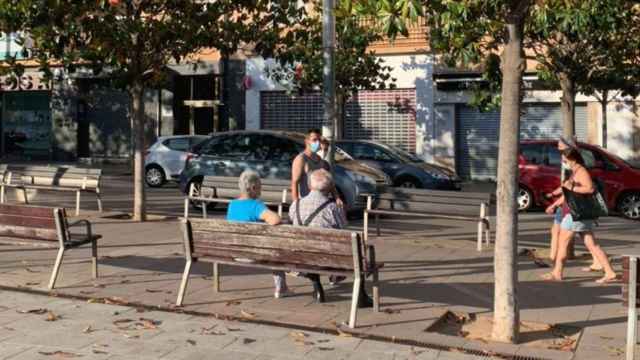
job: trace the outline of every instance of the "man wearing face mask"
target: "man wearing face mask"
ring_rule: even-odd
[[[310,192],[308,182],[308,175],[316,170],[323,169],[330,171],[329,164],[321,158],[318,154],[321,148],[321,133],[319,129],[310,129],[305,136],[305,150],[294,159],[291,172],[291,187],[292,201],[295,201],[305,196]],[[337,205],[343,208],[343,202],[339,197],[336,189],[334,188],[332,193]]]

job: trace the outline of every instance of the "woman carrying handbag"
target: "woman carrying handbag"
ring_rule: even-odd
[[[607,283],[616,281],[617,277],[611,266],[608,257],[600,246],[596,244],[593,232],[594,223],[598,216],[606,214],[606,209],[600,200],[601,196],[598,192],[590,175],[584,165],[584,160],[577,149],[569,149],[562,154],[562,160],[572,171],[572,176],[562,184],[563,190],[563,195],[545,210],[549,214],[553,214],[559,206],[562,210],[562,219],[558,245],[558,251],[552,272],[543,275],[543,279],[549,281],[563,281],[564,260],[566,260],[568,246],[575,233],[581,233],[587,248],[592,255],[602,266],[605,273],[596,283]]]

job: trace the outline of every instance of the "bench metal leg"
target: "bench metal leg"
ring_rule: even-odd
[[[484,222],[481,220],[480,220],[477,225],[477,251],[482,251],[482,241],[484,230]]]
[[[4,203],[5,201],[5,188],[4,186],[0,186],[0,203]]]
[[[29,200],[27,194],[27,190],[26,188],[22,188],[24,200],[24,204],[27,205],[29,204]]]
[[[103,209],[101,195],[99,191],[100,190],[96,190],[97,203],[99,212],[103,212]]]
[[[222,265],[218,263],[213,263],[213,284],[214,292],[216,292],[216,293],[221,291],[220,286],[220,281],[221,267]]]
[[[189,208],[189,200],[187,196],[184,201],[184,219],[186,219],[188,218]]]
[[[58,276],[65,249],[64,248],[60,248],[57,254],[57,255],[52,273],[48,287],[49,290],[52,290],[54,288],[57,277]]]
[[[78,216],[80,215],[80,191],[76,191],[76,208],[75,215]]]
[[[97,240],[93,239],[91,244],[92,248],[92,257],[91,262],[92,260],[92,275],[93,279],[97,279],[98,277],[98,266],[97,261],[98,253]]]
[[[637,328],[638,316],[636,304],[637,302],[637,268],[638,258],[631,256],[629,259],[629,272],[628,295],[628,314],[626,354],[626,360],[634,360],[635,354],[635,349],[637,342]]]
[[[356,325],[357,319],[357,312],[359,300],[361,282],[362,280],[359,273],[354,280],[352,299],[352,303],[351,308],[349,322],[349,327],[353,329]]]
[[[372,276],[372,280],[373,300],[373,308],[374,312],[379,312],[380,310],[380,304],[379,283],[379,271],[377,270],[376,269]]]
[[[365,243],[365,245],[368,240],[368,232],[369,222],[368,220],[369,216],[368,211],[365,210],[364,212],[363,219],[363,235]]]
[[[379,220],[380,216],[381,215],[377,214],[375,216],[376,229],[377,235],[379,238],[381,235],[380,223]]]
[[[207,204],[204,202],[201,203],[202,209],[202,213],[203,219],[206,219],[207,217]]]
[[[491,243],[490,231],[489,220],[487,219],[485,223],[485,239],[487,247],[489,247]]]
[[[182,306],[183,300],[184,298],[189,276],[192,263],[192,260],[187,260],[186,263],[181,282],[177,300],[176,305],[178,306]]]

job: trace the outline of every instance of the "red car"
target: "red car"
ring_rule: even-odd
[[[632,165],[615,155],[597,146],[583,143],[579,143],[582,155],[593,178],[600,179],[604,185],[605,191],[604,197],[610,210],[618,212],[626,217],[631,219],[640,220],[640,167]],[[534,206],[545,207],[549,202],[543,195],[552,191],[560,185],[560,177],[561,157],[557,147],[557,141],[551,140],[539,140],[537,141],[524,141],[520,144],[519,167],[519,185],[518,204],[520,210],[526,210]]]

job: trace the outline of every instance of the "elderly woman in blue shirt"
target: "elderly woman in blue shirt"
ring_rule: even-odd
[[[239,182],[239,187],[241,194],[238,198],[231,201],[228,206],[227,217],[227,221],[246,222],[263,222],[272,225],[278,225],[282,221],[278,214],[268,209],[266,205],[259,198],[261,194],[261,182],[259,174],[252,170],[246,170],[240,175]],[[285,275],[281,270],[273,273],[275,285],[275,290],[274,297],[277,298],[287,297],[293,294],[287,287]]]

